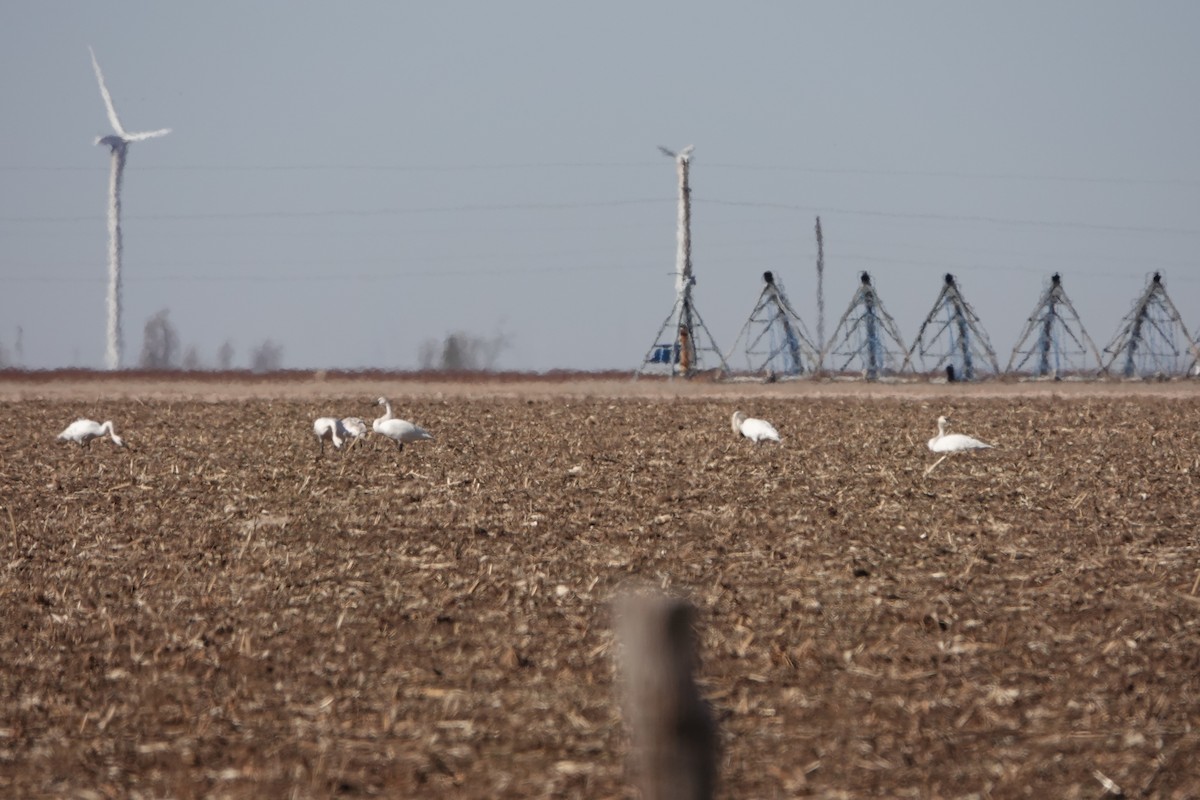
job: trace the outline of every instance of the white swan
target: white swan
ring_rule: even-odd
[[[384,415],[374,420],[372,427],[374,431],[390,438],[396,442],[398,450],[402,450],[404,444],[423,440],[430,440],[434,438],[428,431],[406,420],[396,418],[387,399],[381,396],[376,400],[376,405],[382,405],[386,408]]]
[[[124,446],[124,441],[113,431],[113,424],[110,420],[101,423],[85,418],[80,418],[70,424],[63,432],[58,435],[57,439],[63,441],[73,441],[81,445],[87,445],[93,439],[108,435],[116,446]]]
[[[357,417],[336,418],[330,417],[322,417],[315,420],[313,426],[313,434],[320,444],[322,454],[326,438],[330,440],[336,449],[340,449],[356,440],[365,437],[369,430],[364,420]]]
[[[938,429],[938,434],[928,441],[928,447],[932,452],[944,454],[938,460],[925,471],[925,475],[929,474],[946,458],[953,453],[981,449],[993,449],[992,445],[963,434],[946,433],[951,420],[944,416],[940,416],[937,421]]]
[[[370,430],[365,422],[362,418],[354,417],[347,417],[339,420],[341,428],[339,432],[342,437],[347,440],[359,439],[365,437]]]
[[[340,434],[341,422],[339,419],[331,417],[322,417],[315,420],[313,424],[313,433],[320,446],[320,451],[322,454],[326,438],[331,440],[335,449],[341,449],[344,440]]]
[[[758,444],[765,440],[781,442],[780,435],[771,423],[761,419],[750,418],[740,411],[735,411],[731,419],[733,431]]]
[[[371,431],[371,429],[363,419],[358,417],[348,417],[338,420],[339,426],[338,431],[339,435],[344,441],[346,447],[349,448],[364,440]]]

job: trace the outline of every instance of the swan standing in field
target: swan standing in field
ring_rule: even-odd
[[[943,460],[953,453],[981,449],[992,449],[992,445],[963,434],[946,433],[951,420],[944,416],[940,416],[937,421],[938,429],[938,435],[928,440],[928,447],[932,452],[944,454],[925,471],[926,476],[932,472]]]
[[[58,435],[57,439],[63,441],[73,441],[83,446],[89,444],[92,439],[108,435],[116,446],[124,446],[124,441],[113,431],[113,424],[110,420],[101,423],[85,418],[80,418],[70,424],[63,432]]]
[[[731,419],[733,431],[758,444],[765,440],[781,442],[780,435],[771,423],[761,419],[750,418],[740,411],[735,411]]]
[[[372,427],[374,431],[394,440],[399,450],[403,450],[403,444],[423,440],[432,440],[434,437],[424,429],[406,420],[396,418],[387,399],[381,396],[375,403],[385,407],[384,415],[374,420]]]

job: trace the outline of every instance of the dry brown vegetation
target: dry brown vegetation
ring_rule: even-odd
[[[0,589],[4,611],[0,662],[0,796],[65,797],[630,797],[622,723],[614,692],[608,599],[627,580],[651,581],[691,600],[699,612],[702,687],[720,717],[721,797],[1104,797],[1110,782],[1131,797],[1200,797],[1200,544],[1197,540],[1200,404],[1189,390],[1170,395],[857,396],[736,390],[743,396],[602,397],[392,393],[397,413],[431,429],[438,441],[396,450],[383,441],[317,459],[310,419],[325,414],[372,416],[375,386],[337,396],[256,397],[215,403],[146,392],[147,399],[119,396],[103,386],[5,402],[0,445]],[[925,480],[926,444],[939,413],[1001,449],[949,459]],[[53,435],[78,415],[113,420],[131,447],[60,445]],[[734,437],[727,420],[735,406],[774,422],[786,444],[756,447]]]

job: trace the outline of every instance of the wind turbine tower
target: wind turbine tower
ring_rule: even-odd
[[[107,293],[107,310],[106,367],[110,370],[120,369],[121,364],[122,342],[121,319],[121,276],[122,238],[120,220],[121,199],[120,194],[129,143],[166,135],[170,129],[127,134],[120,121],[93,50],[89,47],[93,66],[110,123],[115,133],[111,135],[96,138],[95,145],[107,145],[111,150],[112,161],[108,215],[109,242],[108,255],[109,279]]]
[[[679,195],[677,229],[677,247],[675,277],[676,297],[675,303],[644,360],[638,374],[650,371],[661,371],[665,365],[668,374],[690,377],[701,369],[700,354],[707,352],[715,354],[725,374],[729,371],[726,362],[695,307],[692,296],[692,288],[695,283],[691,260],[689,167],[693,146],[689,145],[678,152],[659,146],[661,152],[676,161],[679,180]],[[703,346],[697,339],[700,333],[708,340]]]

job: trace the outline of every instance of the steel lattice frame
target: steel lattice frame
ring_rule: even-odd
[[[872,284],[870,274],[862,272],[860,285],[849,306],[838,322],[820,357],[820,363],[835,374],[847,371],[857,360],[858,369],[866,380],[873,381],[881,377],[899,374],[907,367],[904,345],[896,323],[886,310]]]
[[[1126,378],[1192,374],[1200,361],[1200,350],[1166,291],[1161,273],[1155,271],[1141,296],[1136,300],[1131,310],[1122,320],[1123,324],[1104,351],[1109,357],[1103,365],[1103,371],[1109,374],[1120,359],[1119,374]]]
[[[1102,368],[1103,360],[1097,347],[1086,331],[1074,307],[1062,286],[1060,274],[1055,273],[1030,316],[1013,350],[1005,372],[1021,372],[1033,360],[1032,374],[1039,377],[1059,377],[1069,374],[1095,373]],[[1089,355],[1095,359],[1095,367],[1088,367],[1085,362]]]
[[[771,376],[796,376],[820,371],[820,352],[814,344],[803,320],[791,305],[781,284],[769,270],[763,276],[765,283],[754,308],[734,343],[726,361],[732,361],[740,345],[745,342],[744,352],[748,369],[751,373],[761,373]]]
[[[974,380],[977,376],[977,363],[981,361],[989,366],[994,374],[1001,373],[998,361],[989,339],[973,309],[961,294],[953,275],[946,273],[941,291],[906,355],[906,363],[912,366],[914,357],[920,360],[922,372],[935,372],[953,369],[953,378],[960,380]]]

